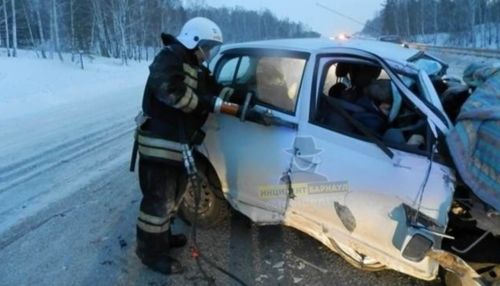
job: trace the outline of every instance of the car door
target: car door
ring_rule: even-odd
[[[215,67],[215,76],[219,83],[225,86],[243,86],[254,94],[253,102],[255,111],[264,112],[269,116],[273,116],[287,122],[287,126],[266,126],[228,116],[215,116],[207,123],[208,135],[205,142],[209,150],[217,150],[209,154],[209,159],[217,169],[229,201],[234,207],[257,222],[268,223],[279,223],[286,207],[287,195],[282,180],[282,174],[289,168],[291,156],[287,149],[296,136],[298,120],[296,112],[296,107],[304,69],[307,62],[307,54],[261,50],[224,51]],[[230,101],[242,103],[243,98],[231,97]]]
[[[301,122],[295,141],[301,143],[297,145],[295,160],[297,176],[292,172],[292,184],[297,187],[298,196],[290,202],[287,212],[287,224],[300,228],[347,254],[359,263],[377,266],[381,263],[404,272],[431,278],[437,272],[437,264],[426,259],[418,263],[405,260],[400,253],[405,238],[410,230],[408,219],[409,212],[428,219],[426,227],[438,232],[444,232],[447,222],[447,213],[451,203],[453,191],[449,169],[434,161],[431,166],[427,150],[415,150],[403,144],[375,144],[373,140],[364,134],[346,132],[337,126],[332,127],[318,121],[315,107],[320,96],[325,96],[324,85],[328,80],[328,65],[337,62],[345,62],[376,65],[382,67],[377,58],[371,58],[366,54],[366,61],[360,59],[360,55],[353,51],[351,57],[345,55],[350,53],[344,50],[342,57],[332,54],[319,57],[316,62],[316,78],[313,82],[309,121]],[[380,73],[393,82],[392,87],[397,88],[391,71]],[[435,129],[434,124],[423,117],[423,121],[429,124],[429,129]],[[398,89],[398,93],[404,97],[407,90]],[[440,237],[436,237],[436,244],[440,245]],[[304,176],[304,170],[310,173]],[[331,113],[337,112],[334,108]]]

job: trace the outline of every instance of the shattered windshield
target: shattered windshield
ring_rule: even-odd
[[[424,58],[420,58],[416,60],[413,63],[418,69],[423,70],[430,76],[434,75],[438,75],[442,71],[443,67],[443,65],[437,61],[436,61],[432,59]]]

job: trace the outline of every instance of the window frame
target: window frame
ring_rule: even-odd
[[[294,103],[294,107],[292,111],[286,110],[276,106],[267,103],[257,99],[257,105],[270,109],[292,116],[296,116],[304,81],[305,76],[311,53],[298,51],[262,48],[236,48],[234,49],[226,50],[221,52],[221,55],[214,68],[214,75],[216,79],[224,64],[231,60],[231,59],[238,58],[238,62],[234,71],[232,80],[230,85],[235,85],[241,62],[244,57],[256,58],[269,57],[279,57],[305,60],[298,86],[296,98]]]
[[[330,67],[334,63],[343,62],[360,63],[370,63],[379,66],[381,65],[377,62],[360,56],[347,54],[339,54],[330,53],[326,54],[318,54],[315,61],[311,87],[311,92],[309,110],[308,123],[326,130],[332,132],[346,136],[353,139],[374,144],[369,138],[365,136],[344,131],[330,127],[317,121],[317,105],[320,90],[324,84],[328,70],[326,66]],[[425,150],[416,149],[407,145],[383,142],[386,146],[397,150],[410,153],[424,156],[428,156],[430,148],[433,148],[429,145],[430,127],[427,121],[426,126]],[[332,58],[325,62],[321,68],[321,59],[325,58]],[[403,102],[407,102],[408,100],[401,91],[401,93]],[[425,119],[425,115],[417,108],[416,111]],[[443,163],[439,158],[434,158],[434,160]],[[321,79],[321,83],[317,81]],[[389,77],[392,82],[393,79]]]

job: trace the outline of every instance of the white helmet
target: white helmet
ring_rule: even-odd
[[[192,19],[185,23],[181,30],[180,34],[177,36],[177,40],[183,44],[186,48],[191,49],[195,49],[199,44],[205,45],[205,44],[213,46],[219,45],[223,43],[222,33],[220,29],[217,24],[210,20],[206,18],[202,17],[197,17]]]

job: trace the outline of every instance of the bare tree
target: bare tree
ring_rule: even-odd
[[[30,19],[27,7],[28,5],[28,1],[26,0],[22,3],[24,3],[23,7],[24,17],[25,15],[26,25],[27,25],[30,38],[30,41],[34,49],[37,56],[38,57],[40,56],[36,50],[36,45],[33,33]]]
[[[12,28],[13,46],[13,54],[12,52],[13,57],[16,57],[17,55],[17,26],[16,15],[15,0],[11,0],[12,16]]]
[[[74,62],[75,58],[75,36],[74,17],[74,0],[69,0],[70,4],[70,19],[71,37],[71,61]]]
[[[438,24],[438,0],[433,0],[432,11],[433,27],[434,39],[433,37],[434,45],[438,44],[437,43]]]
[[[129,6],[129,0],[119,0],[117,1],[113,1],[113,7],[112,11],[114,27],[114,31],[118,31],[119,41],[118,47],[120,56],[122,58],[122,62],[126,65],[128,64],[127,45],[126,22],[127,24],[127,13]]]
[[[121,58],[124,64],[132,58],[139,61],[145,57],[150,60],[151,51],[161,49],[160,32],[165,32],[176,35],[187,20],[196,16],[204,16],[213,20],[223,28],[226,42],[269,38],[302,36],[313,36],[318,34],[309,33],[310,29],[286,19],[280,20],[269,11],[248,11],[241,8],[212,8],[207,6],[204,0],[191,0],[187,9],[183,0],[18,0],[0,0],[0,26],[5,26],[5,40],[3,40],[4,29],[0,29],[2,47],[7,46],[8,54],[17,53],[17,48],[31,46],[45,59],[48,50],[52,59],[55,52],[61,60],[63,51],[71,52],[73,61],[78,50],[103,56]]]
[[[100,0],[92,0],[93,14],[93,30],[94,28],[98,31],[93,35],[97,35],[96,46],[99,54],[108,57],[112,55],[112,52],[110,48],[110,41],[107,35],[108,35],[105,23],[101,2]]]
[[[9,58],[11,56],[10,52],[10,48],[9,29],[8,20],[7,7],[6,0],[3,0],[4,21],[6,40],[6,44],[7,54]]]
[[[55,49],[58,54],[60,60],[63,61],[63,59],[60,47],[60,43],[58,17],[58,13],[57,9],[56,0],[52,0],[52,16],[54,33],[55,41]]]
[[[410,11],[409,2],[404,0],[399,0],[398,3],[400,13],[394,18],[399,19],[399,25],[398,23],[399,32],[405,36],[409,36],[410,34]]]
[[[469,22],[470,42],[471,43],[472,47],[475,47],[476,45],[476,40],[474,28],[475,28],[476,18],[476,1],[474,0],[468,0],[468,11],[470,16],[469,18]]]
[[[45,47],[45,40],[43,28],[41,15],[40,11],[42,10],[42,3],[39,1],[37,1],[37,6],[35,10],[36,12],[38,25],[38,29],[40,42],[40,51],[43,59],[44,58],[45,59],[46,58]]]

